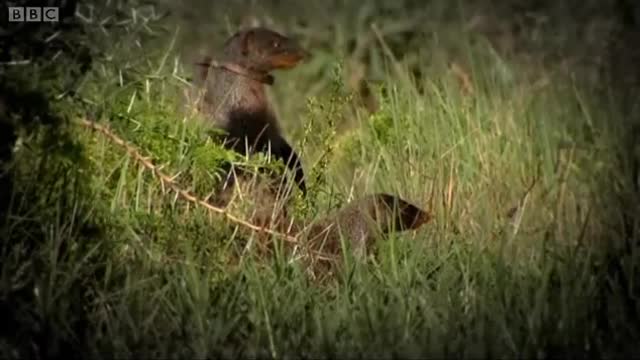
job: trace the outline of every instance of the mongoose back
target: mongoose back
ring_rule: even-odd
[[[342,249],[341,242],[341,237],[349,242],[350,248],[356,258],[362,258],[367,254],[377,238],[393,232],[401,232],[418,228],[432,219],[432,214],[396,196],[384,193],[373,193],[351,202],[335,212],[327,215],[311,223],[306,232],[310,247],[321,252],[334,255],[340,253]]]
[[[198,71],[198,80],[204,91],[197,108],[209,117],[216,127],[226,131],[225,146],[242,154],[270,151],[276,159],[281,159],[294,174],[294,178],[302,192],[306,195],[306,188],[303,169],[299,157],[282,135],[280,126],[266,96],[265,86],[273,83],[272,71],[279,69],[290,69],[309,56],[308,52],[301,48],[295,41],[269,29],[258,27],[237,32],[226,41],[218,61],[233,64],[234,68],[215,68],[207,66],[211,59],[206,57]]]
[[[400,232],[416,229],[432,220],[432,214],[394,195],[383,193],[370,194],[349,203],[337,210],[314,220],[292,220],[287,211],[288,199],[286,193],[281,190],[277,183],[268,177],[253,178],[241,173],[234,185],[235,190],[230,188],[224,192],[223,201],[229,202],[229,198],[238,190],[251,200],[249,218],[254,224],[262,226],[275,226],[276,230],[292,236],[302,235],[310,249],[329,255],[337,255],[342,252],[341,237],[349,243],[349,248],[358,259],[364,257],[374,244],[376,239],[392,232]]]

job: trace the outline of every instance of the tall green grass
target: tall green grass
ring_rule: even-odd
[[[549,357],[562,354],[614,356],[631,351],[638,336],[637,325],[629,321],[625,290],[612,285],[606,271],[607,250],[620,244],[622,215],[612,206],[604,183],[620,190],[629,185],[612,181],[619,173],[619,155],[625,151],[615,140],[626,131],[613,108],[602,107],[591,90],[571,77],[502,56],[472,34],[448,29],[435,38],[425,31],[414,57],[423,74],[412,78],[408,66],[385,51],[390,44],[381,38],[375,43],[382,81],[374,89],[381,106],[373,115],[350,110],[351,94],[342,81],[344,64],[329,56],[289,73],[280,74],[272,95],[290,140],[300,149],[308,173],[313,175],[312,206],[299,199],[299,217],[314,217],[370,192],[390,192],[432,211],[437,218],[416,232],[381,238],[379,256],[364,263],[350,263],[333,281],[320,286],[307,278],[301,265],[283,255],[265,259],[244,248],[251,238],[223,219],[177,197],[129,155],[106,137],[70,122],[59,134],[45,128],[23,133],[15,153],[13,173],[19,188],[2,231],[2,298],[15,300],[14,333],[0,341],[3,358],[36,352],[53,355],[69,350],[91,358],[373,357],[377,358],[470,357]],[[218,182],[220,161],[233,157],[208,137],[205,130],[181,110],[180,96],[189,72],[179,56],[171,27],[163,37],[152,36],[137,49],[117,49],[96,64],[77,92],[84,107],[66,118],[85,117],[108,125],[116,134],[140,149],[184,187],[204,199]],[[466,93],[448,64],[458,62],[471,81],[472,93]],[[131,44],[147,30],[134,27],[120,44]],[[636,273],[637,256],[635,251],[624,262],[629,277]],[[63,100],[61,106],[78,106],[75,100]],[[319,86],[316,70],[327,71]]]

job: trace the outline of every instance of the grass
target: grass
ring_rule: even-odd
[[[299,265],[281,254],[265,259],[250,251],[234,255],[252,237],[224,219],[177,197],[116,143],[69,120],[58,128],[42,125],[21,129],[11,168],[15,191],[2,234],[0,302],[14,331],[0,335],[1,357],[52,356],[67,352],[91,358],[374,357],[378,358],[507,357],[545,358],[567,354],[612,357],[631,353],[640,329],[631,317],[638,310],[633,294],[638,258],[635,249],[620,258],[622,280],[612,276],[608,254],[624,244],[624,210],[617,209],[613,195],[636,200],[623,165],[631,156],[619,140],[627,133],[623,117],[613,105],[603,105],[593,88],[554,67],[499,53],[483,38],[446,24],[448,11],[441,10],[436,33],[427,24],[413,41],[422,47],[400,59],[390,53],[399,39],[378,37],[370,55],[380,109],[374,115],[351,108],[353,95],[345,83],[349,68],[339,60],[348,48],[318,47],[319,59],[280,75],[271,94],[290,140],[300,149],[307,172],[313,175],[310,204],[297,198],[296,216],[312,218],[370,192],[390,192],[433,211],[437,219],[415,232],[380,240],[380,256],[365,263],[352,263],[333,281],[321,287],[308,279]],[[62,121],[87,117],[108,125],[112,131],[150,157],[187,190],[205,198],[219,179],[219,164],[230,156],[180,110],[180,96],[187,73],[179,56],[180,33],[164,21],[132,24],[102,40],[113,43],[78,85],[76,97],[61,97],[53,107]],[[347,37],[350,6],[344,5],[344,18],[325,36]],[[414,77],[411,63],[421,71]]]

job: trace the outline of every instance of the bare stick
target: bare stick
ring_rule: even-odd
[[[247,221],[228,213],[225,209],[214,206],[200,199],[188,191],[181,188],[175,183],[174,178],[162,172],[149,158],[142,155],[136,148],[129,144],[109,130],[107,127],[86,119],[80,119],[79,124],[87,128],[92,129],[101,133],[107,137],[114,143],[122,147],[137,161],[150,171],[161,181],[162,185],[168,187],[185,200],[203,207],[211,211],[222,215],[232,222],[251,229],[258,232],[261,232],[281,237],[290,242],[297,243],[297,237],[287,234],[275,231],[261,226],[257,226]]]
[[[196,62],[195,65],[201,66],[209,68],[218,68],[223,69],[255,80],[266,84],[271,85],[275,82],[273,76],[253,71],[235,63],[231,62],[225,62],[217,61],[207,56],[204,61]]]

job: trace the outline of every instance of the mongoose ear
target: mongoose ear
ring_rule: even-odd
[[[249,52],[250,52],[250,48],[252,44],[255,33],[253,30],[247,30],[243,35],[241,41],[241,52],[243,56],[248,56]]]

